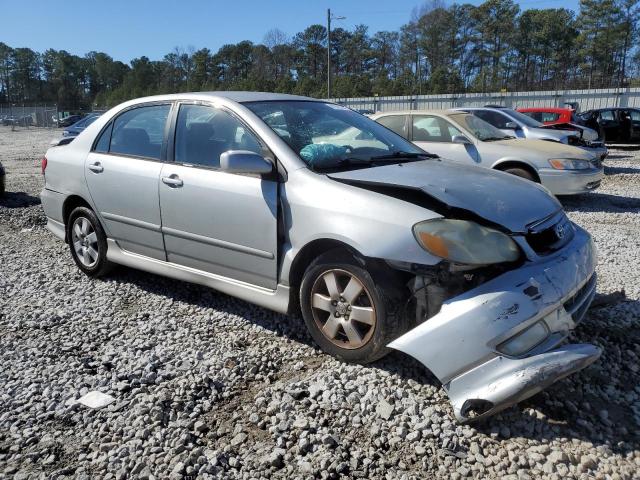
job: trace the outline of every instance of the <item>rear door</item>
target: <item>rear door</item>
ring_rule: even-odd
[[[452,124],[440,117],[429,115],[411,115],[411,141],[427,152],[434,153],[444,158],[463,163],[476,163],[479,161],[477,149],[474,144],[468,144],[452,143],[452,137],[458,135],[464,134]]]
[[[85,176],[90,194],[109,237],[115,239],[124,250],[163,260],[165,256],[161,227],[158,191],[158,185],[166,143],[167,122],[171,107],[171,103],[140,105],[126,110],[111,121],[101,133],[85,163]]]
[[[631,124],[631,133],[630,142],[635,143],[640,143],[640,110],[636,109],[629,109],[628,112]]]
[[[258,137],[230,111],[204,104],[194,103],[182,103],[179,108],[175,123],[175,131],[169,149],[174,161],[165,163],[160,176],[159,191],[163,235],[168,261],[266,288],[275,289],[277,284],[277,215],[278,181],[274,175],[231,174],[220,170],[220,154],[230,150],[248,150],[273,159],[272,155]]]

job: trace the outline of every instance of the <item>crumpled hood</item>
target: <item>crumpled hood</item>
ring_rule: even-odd
[[[426,194],[449,206],[472,212],[489,221],[503,226],[512,232],[526,232],[527,225],[550,216],[562,208],[559,202],[540,185],[505,173],[475,166],[458,164],[445,160],[427,160],[327,174],[331,178],[349,183],[378,186],[399,187],[421,190]]]
[[[562,158],[581,159],[589,161],[594,158],[592,153],[577,147],[552,141],[535,139],[510,139],[492,142],[491,143],[512,148],[511,154],[517,153],[524,156],[523,158],[531,157],[533,155],[537,156],[541,159],[547,160],[553,158]]]

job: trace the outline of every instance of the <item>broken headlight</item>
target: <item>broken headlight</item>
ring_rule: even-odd
[[[493,229],[485,227],[470,221],[450,219],[435,219],[421,222],[413,226],[413,230],[415,237],[422,247],[432,254],[456,263],[475,265],[484,265],[515,261],[521,256],[518,246],[508,235]]]

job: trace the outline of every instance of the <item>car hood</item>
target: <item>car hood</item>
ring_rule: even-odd
[[[510,139],[492,142],[484,142],[490,145],[499,145],[508,147],[513,149],[525,158],[529,157],[533,155],[545,161],[552,158],[563,158],[580,159],[590,161],[593,159],[593,155],[589,152],[577,147],[553,141],[536,139]]]
[[[452,208],[464,210],[515,233],[527,231],[530,224],[550,216],[562,208],[559,202],[540,185],[508,174],[479,167],[462,165],[445,160],[426,160],[327,174],[332,179],[356,185],[404,188],[411,190],[418,190]]]

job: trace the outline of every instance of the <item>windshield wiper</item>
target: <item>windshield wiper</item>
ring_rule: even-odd
[[[380,155],[371,157],[370,160],[374,161],[377,160],[407,159],[426,158],[439,158],[437,154],[399,151],[398,151],[391,154]]]

